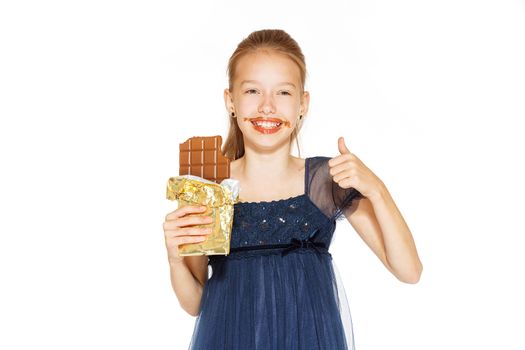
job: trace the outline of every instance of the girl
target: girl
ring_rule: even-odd
[[[203,241],[211,229],[194,227],[211,222],[211,218],[193,215],[202,212],[200,207],[182,207],[167,215],[164,228],[173,288],[183,309],[197,317],[189,349],[260,349],[354,349],[351,319],[344,290],[328,250],[338,219],[345,217],[390,272],[405,283],[418,283],[422,268],[411,233],[383,182],[354,154],[349,151],[341,137],[338,141],[339,155],[333,158],[322,156],[301,159],[291,155],[291,146],[297,137],[308,111],[310,94],[304,90],[306,71],[304,56],[295,40],[282,30],[261,30],[252,33],[240,43],[230,59],[228,67],[229,88],[224,91],[225,104],[229,114],[230,130],[222,152],[231,160],[231,177],[240,181],[240,202],[234,206],[234,216],[229,255],[181,257],[177,255],[178,244]],[[208,265],[212,266],[212,276],[208,279]]]

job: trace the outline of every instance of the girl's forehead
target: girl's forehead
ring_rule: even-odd
[[[242,56],[238,61],[238,66],[251,66],[260,64],[261,65],[268,65],[272,63],[278,65],[287,64],[291,65],[295,63],[287,56],[281,53],[265,51],[258,51],[256,52],[248,53]]]
[[[292,59],[282,54],[276,53],[258,52],[256,53],[246,54],[237,61],[236,74],[236,80],[239,82],[247,80],[254,82],[262,80],[281,80],[288,81],[292,80],[298,82],[300,78],[300,72],[299,68]]]

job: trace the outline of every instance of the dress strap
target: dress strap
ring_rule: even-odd
[[[309,159],[307,156],[305,159],[305,165],[304,184],[304,192],[308,197],[309,195],[309,187],[308,185],[310,180],[309,179]]]

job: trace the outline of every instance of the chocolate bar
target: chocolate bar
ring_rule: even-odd
[[[198,136],[190,138],[179,146],[179,175],[194,175],[219,184],[225,179],[230,178],[230,159],[225,157],[221,152],[222,139],[220,135],[214,136],[202,137]]]

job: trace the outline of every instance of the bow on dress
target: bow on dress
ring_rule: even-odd
[[[314,231],[314,232],[309,238],[302,240],[296,238],[292,238],[292,239],[288,247],[282,251],[281,255],[284,256],[296,249],[307,248],[312,248],[316,250],[320,254],[327,251],[326,244],[322,242],[315,242],[314,239],[316,235],[320,232],[319,228]]]

